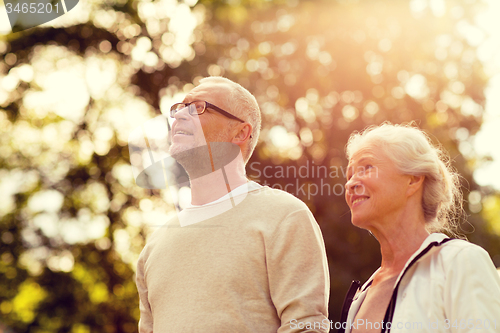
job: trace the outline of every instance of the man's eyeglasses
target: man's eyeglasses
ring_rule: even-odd
[[[204,101],[195,101],[188,103],[177,103],[172,106],[170,110],[170,117],[174,117],[177,112],[187,107],[189,115],[199,115],[203,114],[206,110],[208,108],[212,109],[229,118],[240,121],[240,122],[244,123],[245,121],[214,105],[208,102]]]

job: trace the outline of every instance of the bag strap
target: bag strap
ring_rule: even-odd
[[[340,322],[341,324],[338,333],[343,333],[346,331],[343,327],[342,323],[346,322],[348,315],[349,310],[353,301],[353,299],[360,287],[361,286],[360,281],[354,280],[351,284],[346,295],[343,303]]]

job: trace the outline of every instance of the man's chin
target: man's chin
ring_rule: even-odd
[[[175,158],[175,156],[184,153],[195,147],[193,145],[179,144],[174,144],[170,147],[169,152],[169,154],[173,157]]]
[[[169,152],[170,156],[174,159],[185,168],[188,168],[199,163],[198,151],[197,147],[193,145],[181,144],[173,144],[170,148]]]

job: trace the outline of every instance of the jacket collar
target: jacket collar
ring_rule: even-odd
[[[395,283],[396,286],[402,277],[404,273],[408,268],[414,259],[418,256],[424,251],[425,251],[430,244],[434,242],[437,243],[441,243],[444,239],[450,238],[446,235],[441,233],[432,233],[425,239],[417,251],[413,253],[411,257],[406,262],[404,267],[400,273]],[[380,269],[379,267],[366,282],[360,290],[365,290],[369,286],[370,286],[374,277]]]
[[[405,265],[405,266],[402,271],[403,272],[407,269],[410,264],[414,259],[416,257],[419,255],[433,242],[440,243],[445,239],[450,238],[444,234],[440,233],[432,233],[425,239],[419,248],[408,260]]]

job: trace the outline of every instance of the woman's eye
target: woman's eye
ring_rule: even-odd
[[[365,171],[366,170],[373,168],[373,166],[371,165],[366,165],[365,167]]]

